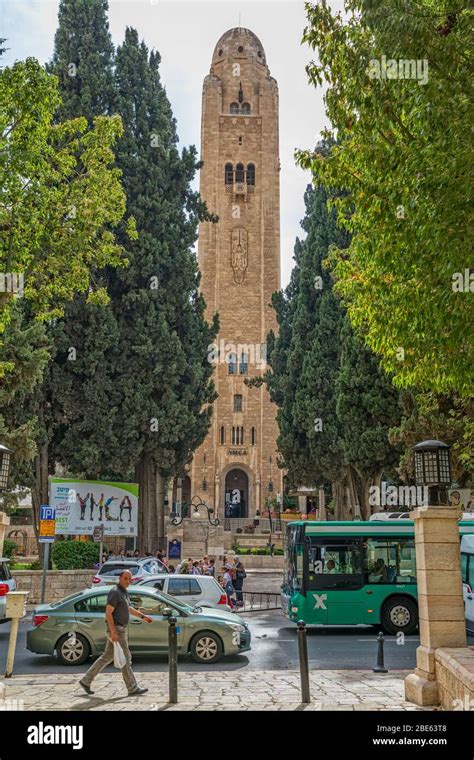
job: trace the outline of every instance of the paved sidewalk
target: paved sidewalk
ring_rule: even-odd
[[[235,672],[209,671],[200,673],[180,671],[178,677],[179,704],[168,705],[168,673],[139,673],[139,684],[150,689],[143,697],[128,697],[120,674],[111,670],[101,674],[93,684],[94,695],[86,696],[78,684],[80,674],[40,675],[22,675],[0,682],[0,700],[3,692],[4,702],[0,709],[49,710],[256,710],[403,710],[418,710],[422,709],[404,700],[404,677],[411,671],[397,671],[386,675],[354,670],[348,671],[311,671],[310,677],[312,704],[301,706],[299,671],[257,671]]]

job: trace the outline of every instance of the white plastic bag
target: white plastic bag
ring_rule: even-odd
[[[126,658],[123,650],[119,642],[114,642],[114,667],[121,670],[125,667],[126,663]]]

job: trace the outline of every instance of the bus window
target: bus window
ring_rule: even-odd
[[[345,589],[360,588],[363,584],[363,577],[361,556],[361,540],[357,538],[324,538],[320,536],[312,536],[308,553],[308,586],[312,589]]]
[[[303,543],[304,528],[300,526],[288,526],[287,531],[287,541],[285,557],[284,578],[284,587],[293,590],[297,590],[301,588],[303,583],[303,566],[304,562]]]
[[[415,543],[413,538],[399,537],[401,538],[366,538],[364,557],[364,569],[367,583],[372,584],[378,583],[387,584],[416,583],[416,562]]]

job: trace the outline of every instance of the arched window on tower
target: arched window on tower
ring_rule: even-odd
[[[239,114],[239,105],[237,102],[233,102],[230,104],[230,108],[229,110],[230,114]]]
[[[235,353],[231,353],[228,358],[228,374],[231,375],[237,374],[237,356]]]
[[[243,102],[241,108],[241,114],[244,115],[250,115],[251,113],[251,108],[249,103],[247,102]]]
[[[247,173],[246,178],[248,186],[249,185],[255,185],[255,166],[252,162],[247,165]]]
[[[220,428],[220,444],[223,445],[225,444],[225,428],[226,427],[222,426]]]
[[[225,185],[229,185],[233,184],[233,166],[230,162],[225,165]]]
[[[253,427],[251,429],[251,445],[256,445],[256,429],[257,428]]]
[[[243,183],[244,181],[244,164],[240,163],[236,165],[235,178],[235,182],[238,183]]]

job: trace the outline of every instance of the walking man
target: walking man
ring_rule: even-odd
[[[127,628],[130,615],[140,618],[148,623],[152,623],[152,618],[131,607],[129,594],[127,590],[133,578],[129,570],[124,570],[119,577],[119,583],[110,590],[108,595],[105,615],[107,631],[107,642],[104,652],[92,665],[79,682],[82,687],[87,694],[94,694],[90,687],[92,682],[102,669],[114,661],[114,642],[119,642],[126,657],[126,664],[121,672],[130,697],[146,693],[149,689],[139,687],[135,678],[131,665],[131,655],[128,644],[128,633]]]

